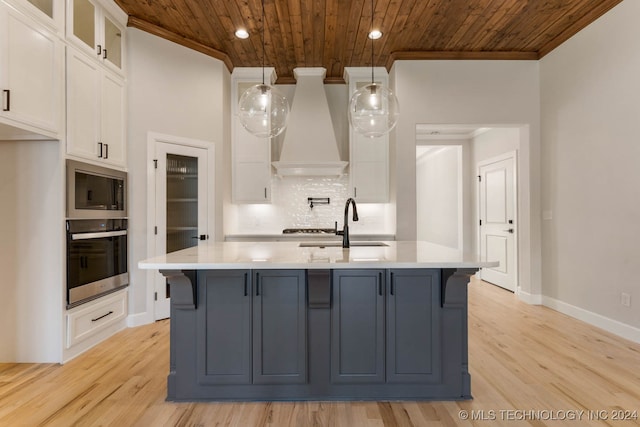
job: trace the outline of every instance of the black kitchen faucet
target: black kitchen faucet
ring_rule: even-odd
[[[353,207],[353,221],[357,221],[359,220],[357,212],[356,203],[353,198],[349,198],[346,202],[344,212],[344,224],[342,232],[337,230],[337,220],[335,226],[335,231],[336,235],[342,235],[343,239],[342,248],[350,248],[349,234],[348,217],[349,205],[351,204]]]

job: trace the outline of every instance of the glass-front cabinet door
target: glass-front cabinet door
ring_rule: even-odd
[[[97,48],[96,37],[96,7],[90,0],[74,0],[72,4],[72,14],[73,18],[71,27],[73,35],[81,42],[85,44],[92,52]]]
[[[122,73],[123,65],[123,38],[124,28],[97,3],[91,0],[69,0],[67,35],[77,46],[96,59],[118,73]]]
[[[38,9],[48,16],[53,19],[54,15],[53,12],[54,6],[53,8],[53,0],[27,0],[28,2],[32,4]]]
[[[61,33],[64,28],[64,0],[4,0],[4,2],[9,4],[17,10],[45,25],[50,30],[55,33]]]
[[[122,69],[122,31],[109,17],[105,16],[103,21],[104,27],[104,36],[103,59],[107,61],[118,69]]]

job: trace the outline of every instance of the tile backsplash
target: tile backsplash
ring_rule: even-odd
[[[348,192],[349,176],[335,177],[289,177],[281,178],[273,176],[271,186],[271,204],[235,204],[231,206],[233,220],[228,222],[225,234],[280,234],[284,228],[333,228],[337,220],[339,230],[343,225],[345,203],[349,196]],[[351,210],[349,222],[351,234],[395,234],[390,204],[363,204],[357,205],[360,221],[351,222]],[[329,198],[330,204],[317,204],[310,208],[308,197]]]

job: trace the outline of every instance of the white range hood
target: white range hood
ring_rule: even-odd
[[[280,161],[272,162],[279,176],[335,176],[342,175],[348,162],[341,161],[323,82],[326,74],[326,69],[321,67],[294,68],[294,76],[296,80],[296,87],[280,156]]]

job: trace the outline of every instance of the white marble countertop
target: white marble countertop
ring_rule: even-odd
[[[300,247],[300,244],[307,244],[311,242],[202,242],[197,246],[139,262],[138,266],[142,269],[175,270],[192,269],[321,269],[378,268],[477,268],[498,266],[498,261],[481,261],[477,255],[464,253],[454,249],[425,242],[407,241],[386,241],[384,246],[353,246],[347,250],[340,247]],[[351,242],[356,244],[365,242]]]

